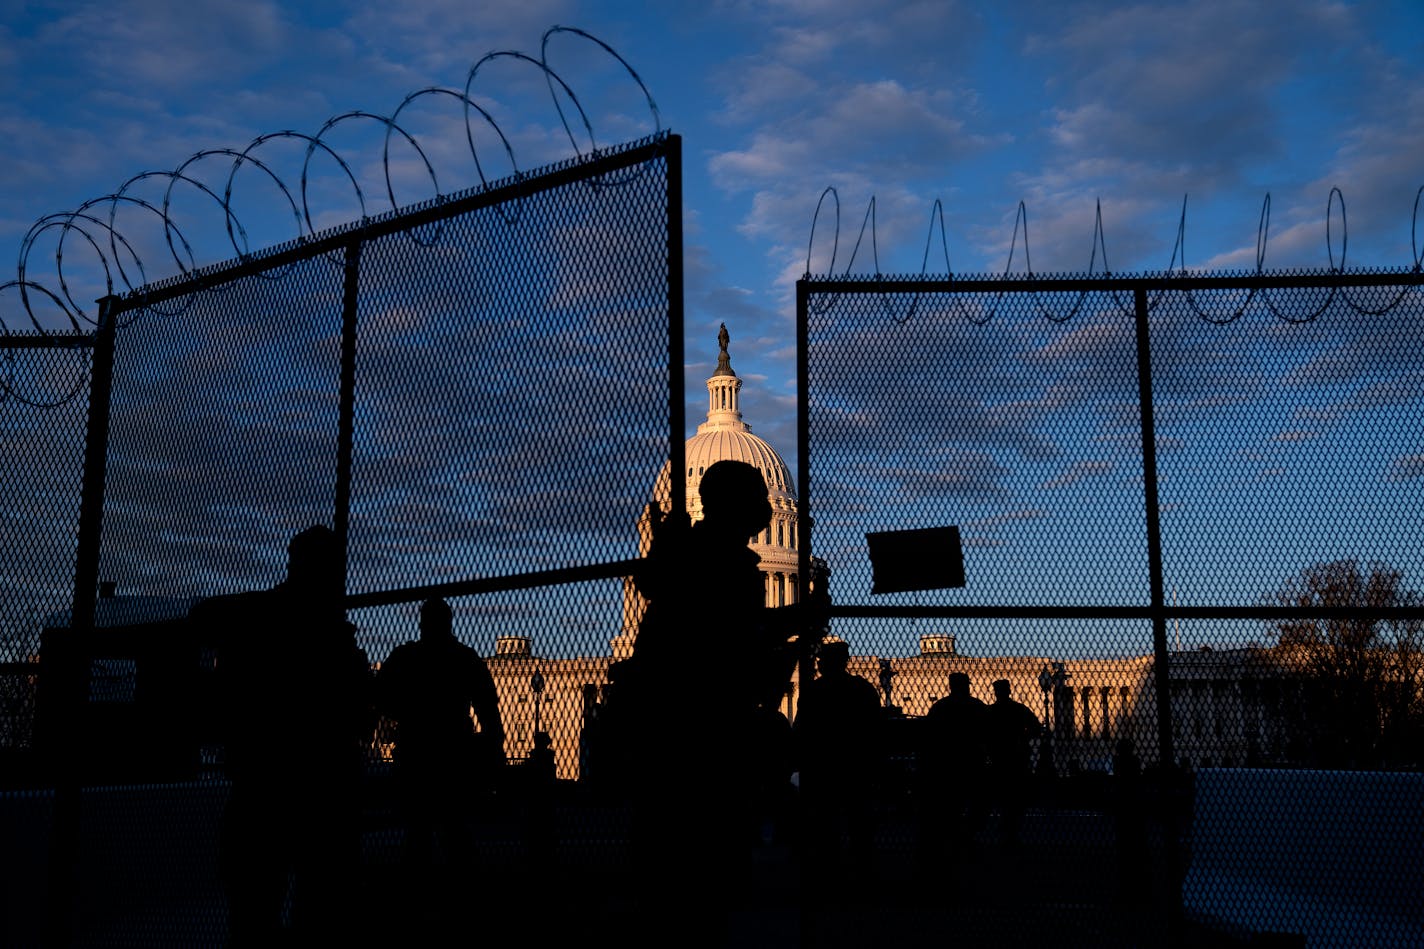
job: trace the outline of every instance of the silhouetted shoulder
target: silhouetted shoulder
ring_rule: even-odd
[[[935,722],[958,722],[962,720],[979,720],[986,714],[988,706],[976,697],[960,700],[951,696],[940,699],[931,706],[926,715],[926,719]]]
[[[199,601],[188,612],[188,622],[201,634],[209,630],[224,630],[245,622],[251,622],[254,617],[268,608],[271,601],[271,591],[250,591],[214,596]]]

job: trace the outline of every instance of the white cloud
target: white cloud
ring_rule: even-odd
[[[1282,431],[1272,437],[1272,441],[1284,443],[1299,443],[1313,440],[1319,437],[1320,432],[1304,429],[1294,429],[1290,430]]]
[[[131,0],[122,3],[85,5],[43,25],[33,41],[60,57],[83,57],[90,68],[103,75],[108,89],[176,89],[198,83],[209,87],[230,80],[234,73],[248,72],[276,62],[291,49],[294,27],[280,4],[267,2],[207,6],[200,17],[192,15],[191,6],[178,0]]]
[[[1032,508],[1022,508],[1008,511],[989,517],[974,520],[967,523],[966,528],[981,530],[986,530],[1004,526],[1010,524],[1041,519],[1047,516],[1047,512],[1042,509]]]
[[[718,152],[709,161],[709,170],[719,186],[729,191],[785,185],[788,180],[804,180],[808,172],[819,170],[824,179],[873,169],[875,176],[897,181],[933,175],[966,155],[977,152],[1003,137],[972,129],[965,118],[962,100],[950,91],[908,87],[895,79],[885,79],[852,84],[827,94],[822,107],[764,123],[753,133],[747,146]]]
[[[1082,460],[1074,463],[1054,477],[1041,485],[1043,490],[1053,490],[1069,486],[1089,478],[1100,477],[1109,473],[1114,467],[1112,462],[1097,460]]]
[[[1117,249],[1117,263],[1163,265],[1155,256],[1171,249],[1176,218],[1172,208],[1184,193],[1192,195],[1188,248],[1205,253],[1207,267],[1255,268],[1256,209],[1266,191],[1273,193],[1275,224],[1267,255],[1267,267],[1324,264],[1323,218],[1329,186],[1338,183],[1370,203],[1379,183],[1412,169],[1420,142],[1421,110],[1399,105],[1420,95],[1412,68],[1390,61],[1367,31],[1374,26],[1360,9],[1327,2],[1267,2],[1246,6],[1222,0],[1192,3],[1047,5],[1039,11],[1045,20],[1025,46],[1026,55],[1048,73],[1043,139],[1052,146],[1025,179],[1037,217],[1055,218],[1060,195],[1082,203],[1094,192],[1115,205],[1126,201],[1128,217],[1114,211],[1109,221],[1109,247]],[[1315,170],[1334,165],[1327,181]],[[1396,209],[1403,197],[1391,188]]]
[[[1424,454],[1413,454],[1396,457],[1389,465],[1385,476],[1387,481],[1396,482],[1424,477]]]

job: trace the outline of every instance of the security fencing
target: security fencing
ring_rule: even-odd
[[[92,340],[85,336],[6,333],[0,340],[4,388],[0,390],[0,454],[7,462],[0,484],[0,548],[6,552],[0,564],[6,596],[0,602],[0,761],[3,772],[14,775],[33,750],[40,629],[46,617],[57,615],[72,604],[79,498],[76,476],[82,466]]]
[[[1404,894],[1421,885],[1417,847],[1407,856],[1379,835],[1339,831],[1374,824],[1417,836],[1424,725],[1424,556],[1415,538],[1421,497],[1424,297],[1418,268],[1410,271],[1101,276],[809,277],[798,283],[801,529],[804,576],[813,554],[828,566],[834,634],[848,640],[863,677],[879,685],[887,716],[911,731],[951,692],[950,675],[965,673],[969,696],[994,706],[996,681],[1034,714],[1032,803],[1012,866],[1054,868],[1039,883],[1066,902],[1111,898],[1151,879],[1172,904],[1232,929],[1307,934],[1310,944],[1402,944],[1424,938],[1424,922]],[[975,826],[986,846],[1005,828],[1003,801],[987,800]],[[1376,885],[1380,860],[1409,878],[1407,889]],[[1310,882],[1284,867],[1334,867]],[[1347,816],[1355,800],[1372,811]]]
[[[608,661],[534,687],[542,662],[572,670],[583,657],[606,657],[621,626],[623,579],[637,555],[636,523],[664,464],[680,465],[683,442],[680,139],[664,134],[377,217],[102,301],[94,334],[4,337],[4,499],[3,727],[7,823],[28,825],[26,801],[37,801],[53,834],[34,833],[35,861],[8,860],[6,881],[34,898],[8,921],[7,942],[220,944],[227,932],[215,853],[226,792],[217,724],[232,696],[215,689],[216,642],[186,617],[205,598],[272,587],[284,579],[289,540],[313,523],[333,527],[343,556],[348,617],[373,670],[401,643],[419,638],[418,604],[433,596],[451,602],[456,636],[489,660],[506,712],[507,757],[527,758],[537,731],[557,733],[561,776],[574,777],[588,685],[601,685]],[[367,847],[385,854],[396,831],[388,797],[377,791]],[[292,646],[252,628],[249,647],[278,671]],[[381,784],[391,753],[378,735],[368,750],[368,780]],[[47,409],[22,398],[37,377],[66,396]],[[264,701],[264,681],[251,682],[251,702]],[[194,872],[171,872],[182,853]]]

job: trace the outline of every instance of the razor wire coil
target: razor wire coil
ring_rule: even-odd
[[[664,132],[658,107],[641,76],[611,45],[582,29],[556,25],[544,32],[538,57],[510,49],[488,53],[473,64],[461,90],[432,86],[409,93],[389,116],[356,109],[329,118],[314,135],[288,129],[259,135],[243,149],[216,148],[199,151],[170,171],[144,171],[127,179],[114,192],[85,201],[76,210],[45,215],[32,225],[21,241],[15,279],[0,283],[0,295],[14,290],[33,333],[48,336],[56,333],[37,312],[38,305],[53,306],[71,334],[85,334],[97,327],[98,315],[80,303],[65,271],[65,253],[72,233],[97,259],[106,297],[119,293],[138,296],[130,321],[148,310],[163,316],[180,316],[193,298],[178,298],[168,308],[144,300],[144,290],[252,259],[255,252],[238,212],[237,176],[242,169],[251,165],[278,189],[285,212],[291,213],[295,233],[290,242],[300,244],[317,236],[311,191],[313,160],[319,156],[330,158],[350,185],[360,218],[322,233],[360,228],[373,218],[371,206],[350,161],[328,142],[334,130],[356,120],[384,125],[380,162],[390,212],[442,204],[459,189],[445,190],[422,142],[398,121],[413,103],[429,97],[453,98],[461,103],[467,143],[480,190],[488,190],[497,183],[487,172],[475,140],[476,117],[492,130],[517,183],[525,178],[511,142],[493,115],[474,98],[474,85],[481,68],[496,60],[511,59],[542,71],[556,115],[578,162],[601,154],[592,122],[575,89],[550,64],[550,43],[555,36],[567,35],[593,44],[613,58],[635,84],[647,105],[657,139]],[[202,268],[173,204],[180,184],[192,188],[218,208],[233,258]],[[164,280],[153,282],[136,247],[117,226],[121,207],[133,208],[157,217],[176,274]],[[402,208],[396,193],[391,144],[397,138],[413,150],[434,192],[432,197]],[[267,145],[292,140],[304,146],[299,180],[294,188],[257,154]],[[38,406],[59,405],[73,398],[82,387],[59,399],[27,396],[18,389],[10,359],[0,371],[0,398],[13,397]],[[41,237],[57,229],[53,283],[36,280],[36,251]],[[210,160],[231,161],[222,187],[213,187],[191,173],[197,164]],[[160,203],[130,193],[140,184],[155,179],[166,180]],[[590,188],[619,188],[643,171],[635,170],[589,182]],[[408,232],[410,239],[420,246],[435,246],[443,234],[438,223],[431,233]],[[506,226],[519,223],[518,205],[513,212],[500,208]],[[0,311],[0,340],[11,335],[12,328]],[[287,271],[279,267],[263,276],[279,280]],[[582,147],[575,126],[587,137]]]
[[[1205,322],[1224,326],[1242,318],[1259,298],[1268,312],[1283,323],[1312,323],[1339,299],[1360,316],[1382,316],[1397,308],[1414,287],[1403,284],[1385,304],[1372,306],[1363,302],[1343,283],[1327,287],[1324,300],[1303,315],[1293,314],[1278,305],[1269,287],[1252,287],[1227,310],[1214,310],[1199,301],[1193,288],[1174,289],[1169,285],[1156,290],[1148,300],[1148,311],[1154,311],[1166,293],[1182,293],[1189,311]],[[838,191],[830,185],[820,195],[812,215],[804,275],[807,281],[835,278],[841,231],[841,206]],[[951,266],[942,200],[936,198],[932,206],[918,277],[946,279],[952,283],[958,278]],[[1349,234],[1343,193],[1339,187],[1331,187],[1327,201],[1325,228],[1329,274],[1345,276]],[[868,230],[873,270],[868,276],[875,281],[890,279],[880,268],[876,230],[876,198],[872,195],[850,254],[839,276],[849,277]],[[1027,203],[1018,202],[1003,277],[1011,277],[1022,233],[1023,276],[1029,283],[1038,278],[1031,265]],[[1101,199],[1095,203],[1095,218],[1087,276],[1113,277],[1107,261]],[[1172,277],[1189,275],[1185,251],[1188,196],[1184,195],[1170,259],[1163,275],[1169,284]],[[824,273],[812,273],[818,228],[828,197],[832,200],[831,251]],[[1271,209],[1271,194],[1265,194],[1258,222],[1253,275],[1265,276]],[[1091,290],[1080,290],[1067,310],[1055,310],[1043,302],[1038,292],[1030,291],[1036,311],[1052,323],[1066,323],[1078,315]],[[881,292],[880,308],[893,323],[904,326],[918,314],[923,293],[915,291],[899,310],[888,293]],[[1424,251],[1419,247],[1418,220],[1424,189],[1422,185],[1416,193],[1411,218],[1411,257],[1408,273],[1424,274]],[[1005,292],[999,290],[987,308],[977,315],[964,306],[957,293],[952,295],[950,309],[976,325],[988,324],[997,313]],[[836,304],[837,293],[820,293],[807,302],[811,312],[820,315]],[[943,275],[928,273],[928,261],[937,231],[945,267]],[[1132,309],[1114,289],[1109,292],[1116,306],[1126,312]],[[1339,217],[1339,251],[1337,264],[1333,222],[1337,205]]]

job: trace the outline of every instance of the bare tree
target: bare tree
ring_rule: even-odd
[[[1312,565],[1286,581],[1271,599],[1279,606],[1306,608],[1338,608],[1347,612],[1324,618],[1304,616],[1276,621],[1277,657],[1285,671],[1304,678],[1304,703],[1298,721],[1317,764],[1362,767],[1418,764],[1424,724],[1424,620],[1384,615],[1389,610],[1420,607],[1424,602],[1419,593],[1405,587],[1402,572],[1383,564],[1344,559]]]

